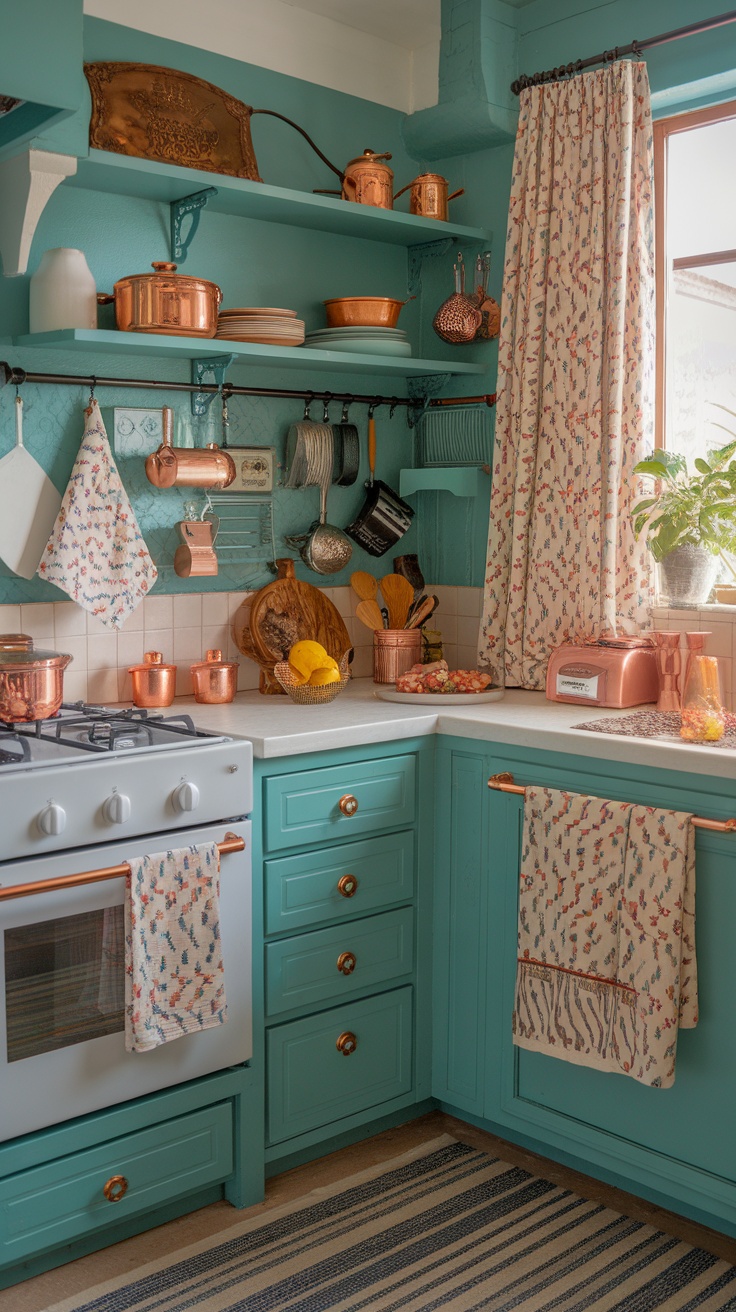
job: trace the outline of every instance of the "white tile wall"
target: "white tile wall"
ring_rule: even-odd
[[[232,617],[251,594],[243,592],[152,596],[145,599],[118,633],[113,633],[73,602],[0,605],[0,633],[23,632],[32,635],[36,646],[70,653],[74,659],[65,673],[65,699],[101,702],[131,701],[129,666],[141,663],[145,651],[160,650],[166,662],[177,664],[177,696],[192,695],[190,664],[203,658],[209,648],[220,648],[225,659],[239,660],[238,689],[243,690],[258,688],[259,668],[238,650],[231,635]],[[427,592],[438,596],[440,603],[429,625],[442,633],[445,657],[452,666],[476,666],[476,642],[481,603],[481,588],[427,586]],[[353,671],[355,678],[372,676],[372,633],[355,617],[355,596],[349,586],[324,588],[343,618],[355,649]],[[725,624],[718,640],[723,649],[731,625]],[[736,606],[732,615],[736,624]]]

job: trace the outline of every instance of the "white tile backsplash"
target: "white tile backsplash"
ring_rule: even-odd
[[[6,634],[17,633],[21,632],[21,607],[18,605],[0,605],[0,633]]]

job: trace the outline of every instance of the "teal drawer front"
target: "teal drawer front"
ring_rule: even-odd
[[[344,840],[385,828],[411,825],[415,810],[415,761],[413,756],[406,755],[272,777],[265,781],[265,843],[268,851],[329,841]],[[340,800],[347,797],[354,798],[358,805],[354,814],[345,814],[340,808]]]
[[[313,1017],[271,1028],[267,1036],[267,1055],[269,1071],[268,1135],[271,1145],[408,1093],[412,1085],[412,988],[408,986],[369,1000],[349,1003]],[[335,1046],[343,1034],[355,1036],[356,1048],[347,1056]]]
[[[292,931],[325,922],[344,920],[410,900],[413,895],[413,833],[407,832],[331,846],[328,850],[269,860],[265,864],[265,901],[266,933],[271,934]]]
[[[29,1170],[9,1177],[0,1183],[0,1265],[8,1264],[83,1236],[229,1176],[233,1168],[232,1135],[232,1108],[229,1102],[219,1104]],[[109,1202],[102,1191],[107,1181],[116,1174],[128,1180],[127,1190],[119,1201]]]
[[[406,908],[266,945],[266,1011],[271,1016],[300,1007],[311,1007],[320,1003],[338,1002],[344,997],[385,983],[413,970],[413,910]]]

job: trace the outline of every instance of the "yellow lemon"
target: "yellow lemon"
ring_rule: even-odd
[[[340,681],[340,676],[338,668],[324,667],[313,671],[309,679],[310,686],[323,686],[335,683]]]
[[[291,667],[308,679],[314,670],[328,666],[331,660],[324,648],[317,642],[310,640],[302,640],[293,645],[289,653],[288,660]]]

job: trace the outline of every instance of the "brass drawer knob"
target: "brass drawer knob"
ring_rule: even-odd
[[[337,969],[346,976],[352,974],[356,965],[356,958],[354,954],[350,952],[342,952],[337,959]]]
[[[355,815],[358,810],[358,800],[353,794],[345,794],[340,799],[338,805],[342,814],[348,817]]]
[[[338,891],[340,895],[346,898],[351,898],[357,892],[358,884],[358,880],[354,875],[346,874],[339,879],[337,886]]]
[[[128,1181],[123,1175],[115,1175],[109,1178],[103,1188],[103,1193],[106,1199],[111,1202],[116,1202],[122,1199],[128,1188]]]
[[[346,1031],[339,1036],[336,1042],[337,1049],[344,1055],[350,1055],[357,1049],[357,1038],[353,1032]]]

